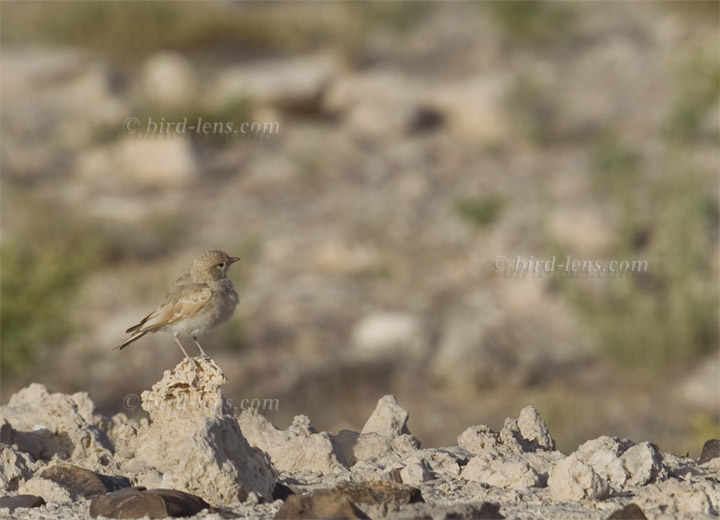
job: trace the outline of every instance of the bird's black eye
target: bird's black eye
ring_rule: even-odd
[[[222,262],[218,264],[217,267],[224,268],[225,264],[226,263]]]

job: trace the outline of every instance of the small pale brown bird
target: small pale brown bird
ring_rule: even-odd
[[[159,331],[170,332],[186,357],[190,358],[178,337],[192,337],[203,356],[207,357],[196,336],[204,334],[230,319],[238,303],[238,295],[231,281],[227,276],[227,269],[240,258],[232,257],[220,250],[211,250],[202,254],[193,261],[188,272],[182,275],[171,287],[164,302],[137,324],[126,330],[133,335],[115,349],[122,349],[147,334]]]

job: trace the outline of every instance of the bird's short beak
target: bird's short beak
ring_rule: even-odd
[[[242,259],[238,257],[230,257],[228,261],[230,265],[231,264],[232,264]]]

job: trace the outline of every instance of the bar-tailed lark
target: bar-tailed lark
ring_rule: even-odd
[[[240,258],[230,256],[223,251],[211,250],[202,254],[194,260],[188,272],[182,275],[171,287],[164,302],[137,324],[126,330],[133,335],[115,349],[122,349],[131,343],[147,334],[159,331],[170,332],[186,357],[190,358],[178,337],[192,337],[203,356],[207,356],[196,337],[208,332],[231,318],[238,303],[238,295],[231,281],[227,276],[227,269]]]

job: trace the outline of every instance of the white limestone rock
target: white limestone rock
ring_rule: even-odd
[[[75,500],[82,500],[81,497],[76,496],[63,486],[51,480],[39,477],[33,477],[22,484],[18,490],[18,494],[25,494],[39,496],[43,498],[46,503],[64,503],[71,502]]]
[[[384,456],[393,451],[392,440],[385,436],[375,433],[360,434],[360,433],[348,430],[341,430],[338,434],[332,437],[333,446],[339,460],[345,465],[350,468],[358,462],[362,461],[373,460]]]
[[[281,59],[259,63],[244,64],[227,67],[219,73],[213,83],[213,87],[208,97],[219,107],[246,97],[262,105],[268,105],[282,109],[309,109],[319,105],[321,97],[326,88],[338,71],[338,64],[332,56],[326,55],[311,56]]]
[[[461,140],[470,140],[495,144],[504,142],[513,135],[505,111],[505,98],[509,90],[510,78],[504,73],[491,75],[482,74],[458,81],[448,83],[434,90],[428,104],[442,114],[452,135]]]
[[[132,134],[111,145],[88,150],[78,157],[75,169],[82,179],[95,185],[106,186],[115,189],[166,187],[175,187],[186,186],[199,178],[201,169],[189,139],[183,137],[181,130],[174,129],[166,131],[157,126],[157,122],[146,119],[138,119],[136,123],[132,123],[125,132]]]
[[[419,485],[433,478],[433,474],[428,465],[424,460],[418,457],[413,457],[403,462],[406,464],[400,471],[400,478],[404,484],[413,485]]]
[[[486,452],[495,450],[499,443],[499,438],[498,433],[491,430],[488,426],[482,425],[477,425],[468,428],[457,437],[457,442],[460,447],[475,455],[479,455]]]
[[[620,458],[621,454],[627,450],[632,445],[632,441],[605,436],[601,436],[596,439],[590,440],[582,444],[575,453],[578,459],[584,463],[592,467],[597,474],[607,479],[612,486],[618,489],[624,485],[628,478],[628,474],[624,467]]]
[[[686,480],[671,479],[644,487],[635,500],[642,509],[652,514],[654,518],[676,518],[682,514],[684,518],[699,518],[690,514],[716,516],[720,511],[720,489],[717,484],[704,479],[691,478]]]
[[[375,410],[365,424],[361,433],[365,434],[370,433],[376,433],[391,437],[397,437],[401,435],[410,433],[407,427],[407,421],[409,416],[408,412],[399,405],[394,395],[386,395],[379,400]]]
[[[0,492],[16,491],[21,484],[32,477],[35,465],[28,455],[17,451],[10,446],[4,444],[0,444]]]
[[[491,454],[474,456],[465,467],[461,475],[465,480],[484,483],[495,487],[520,489],[540,486],[541,479],[537,471],[526,462],[518,458],[508,459]]]
[[[55,456],[65,460],[81,460],[95,464],[112,457],[111,446],[105,434],[83,417],[74,396],[48,391],[45,385],[34,383],[12,395],[8,404],[0,407],[0,421],[4,419],[12,428],[11,435],[12,441],[20,451],[30,454],[35,459],[49,460]]]
[[[548,480],[548,485],[551,495],[555,500],[566,501],[591,500],[601,500],[609,497],[610,487],[606,479],[597,474],[592,467],[580,461],[574,453],[559,462],[551,471]]]
[[[620,461],[628,476],[628,484],[633,485],[644,485],[667,476],[667,472],[662,463],[663,459],[662,455],[654,445],[648,442],[644,442],[630,448],[621,455]]]
[[[578,449],[576,453],[578,459],[592,467],[597,474],[608,480],[615,490],[619,490],[626,485],[645,485],[654,481],[663,479],[668,476],[668,470],[663,464],[663,456],[654,445],[648,442],[633,446],[632,441],[603,436],[596,439],[585,442]]]
[[[389,359],[400,356],[407,356],[414,358],[421,356],[427,351],[428,345],[420,318],[416,314],[405,312],[376,312],[360,319],[353,328],[352,335],[353,354],[360,359],[377,360]]]
[[[182,54],[174,52],[158,52],[149,57],[143,64],[139,79],[140,95],[153,105],[158,105],[162,107],[179,107],[194,100],[199,88],[197,80],[197,74],[192,65]]]
[[[355,74],[345,75],[330,84],[323,98],[322,108],[324,112],[342,119],[346,131],[351,135],[365,139],[389,141],[396,141],[407,135],[412,130],[420,112],[424,107],[425,87],[421,82],[411,81],[395,71],[378,69]]]
[[[555,450],[555,442],[551,436],[547,425],[540,415],[537,409],[532,406],[527,406],[521,410],[517,420],[518,427],[523,438],[528,441],[537,445],[538,449],[551,450]]]
[[[423,450],[429,454],[427,460],[432,470],[436,475],[446,477],[451,479],[455,479],[460,476],[461,470],[461,464],[466,462],[468,459],[451,448],[442,448],[440,449],[431,449]]]
[[[219,389],[227,380],[215,362],[206,358],[193,358],[193,360],[184,359],[171,371],[166,371],[161,381],[155,384],[151,391],[142,393],[143,408],[150,414],[151,423],[141,424],[131,445],[133,455],[162,474],[162,487],[183,491],[200,496],[210,503],[215,505],[242,502],[254,493],[270,501],[275,482],[274,472],[266,455],[250,445],[243,435],[235,418],[230,414],[231,408]]]
[[[315,433],[306,416],[296,416],[292,426],[286,430],[280,430],[254,409],[243,411],[237,419],[241,429],[250,444],[268,454],[273,465],[279,472],[291,474],[301,472],[318,472],[324,474],[340,471],[344,469],[338,460],[333,447],[330,434],[326,433]]]
[[[465,430],[457,439],[459,446],[474,454],[479,455],[500,450],[514,454],[520,454],[530,452],[553,451],[555,447],[555,442],[550,435],[549,429],[537,410],[530,405],[521,410],[518,418],[506,418],[503,428],[499,433],[484,425],[473,426]]]

